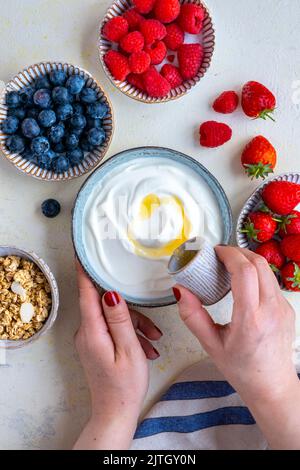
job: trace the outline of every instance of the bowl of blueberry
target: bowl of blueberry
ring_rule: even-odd
[[[87,71],[69,64],[45,62],[31,66],[14,77],[6,86],[0,97],[0,147],[6,158],[25,174],[47,181],[55,181],[72,179],[85,174],[95,168],[101,162],[109,147],[113,133],[113,115],[111,103],[101,87]]]

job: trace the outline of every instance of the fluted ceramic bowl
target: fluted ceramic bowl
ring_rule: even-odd
[[[98,82],[94,79],[90,73],[85,70],[67,63],[53,62],[43,62],[31,66],[18,73],[13,79],[8,82],[0,97],[0,148],[4,155],[17,169],[26,174],[44,181],[60,181],[69,180],[83,175],[94,169],[101,162],[105,155],[111,142],[114,128],[113,113],[112,106],[107,96]],[[61,70],[63,69],[71,75],[76,74],[85,78],[87,86],[91,87],[97,90],[99,99],[108,106],[109,112],[106,118],[103,119],[103,127],[106,133],[106,137],[105,141],[101,146],[97,147],[91,152],[87,153],[83,162],[80,164],[71,168],[66,172],[59,174],[51,170],[45,170],[23,158],[21,154],[12,153],[5,147],[5,141],[7,137],[1,130],[1,124],[6,118],[8,109],[5,103],[6,97],[6,93],[10,91],[17,91],[29,85],[36,79],[53,70]]]
[[[202,0],[180,0],[180,4],[189,3],[193,3],[202,6],[205,10],[205,16],[203,30],[199,36],[199,40],[203,47],[204,51],[204,55],[202,64],[197,74],[193,79],[187,80],[181,85],[171,90],[167,96],[159,98],[150,97],[147,93],[140,90],[126,81],[120,81],[113,78],[104,61],[104,56],[107,51],[112,48],[112,43],[105,38],[102,33],[103,27],[106,22],[112,18],[121,15],[132,6],[131,0],[115,0],[109,8],[100,24],[100,33],[98,46],[101,63],[106,74],[112,83],[123,93],[129,97],[141,102],[150,104],[166,102],[177,99],[185,95],[195,86],[199,83],[209,69],[215,48],[215,31],[211,15],[207,7]],[[169,50],[169,54],[175,54],[177,53]]]
[[[15,247],[4,246],[0,246],[0,257],[11,256],[17,256],[21,258],[26,259],[36,264],[45,276],[50,286],[51,290],[52,306],[49,315],[42,328],[35,334],[27,340],[0,340],[0,348],[9,350],[22,348],[33,343],[47,332],[48,332],[53,325],[57,317],[59,302],[59,293],[57,283],[48,265],[38,255],[33,252],[29,252]]]

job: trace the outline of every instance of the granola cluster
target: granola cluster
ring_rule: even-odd
[[[40,330],[48,317],[50,312],[52,303],[51,296],[51,290],[48,282],[44,275],[35,263],[16,256],[7,256],[5,257],[0,257],[0,340],[26,340],[32,336]],[[28,323],[23,322],[21,317],[22,305],[28,307],[32,310],[32,317]],[[16,288],[14,286],[18,287],[22,294],[15,293]]]

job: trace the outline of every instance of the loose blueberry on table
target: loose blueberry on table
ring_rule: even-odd
[[[28,86],[18,91],[11,91],[6,94],[6,105],[8,109],[8,114],[1,126],[1,130],[6,136],[5,145],[10,152],[21,154],[23,158],[45,170],[51,170],[60,174],[83,162],[87,153],[102,145],[105,141],[106,135],[103,125],[103,120],[109,112],[108,106],[99,99],[97,90],[87,86],[85,78],[79,75],[71,74],[62,70],[54,70],[47,74],[38,78]]]
[[[59,202],[57,200],[53,199],[48,199],[44,201],[41,206],[42,212],[47,218],[53,218],[57,216],[60,212],[61,210],[61,206]]]

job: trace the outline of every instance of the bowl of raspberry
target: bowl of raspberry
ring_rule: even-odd
[[[90,171],[100,164],[108,149],[113,135],[113,113],[111,103],[101,87],[87,71],[69,64],[44,62],[29,67],[19,73],[7,84],[0,97],[0,147],[5,157],[19,170],[26,174],[45,181],[60,181],[69,180],[83,175]]]
[[[280,175],[263,183],[252,195],[248,200],[242,210],[237,223],[237,242],[239,247],[249,249],[265,258],[276,275],[283,290],[295,292],[300,292],[300,173],[290,173],[288,174]]]
[[[112,83],[127,96],[144,103],[160,103],[178,99],[192,89],[205,75],[210,65],[214,51],[215,43],[215,34],[211,16],[203,1],[197,0],[115,0],[107,12],[100,26],[100,34],[98,47],[101,62],[105,72]]]

